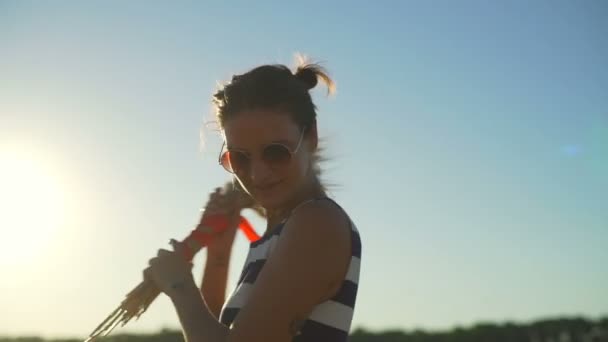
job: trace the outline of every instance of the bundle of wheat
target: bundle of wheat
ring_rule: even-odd
[[[121,303],[88,337],[84,342],[91,342],[100,337],[107,336],[113,329],[119,325],[124,326],[135,317],[136,321],[148,308],[161,292],[150,280],[145,279],[127,294],[125,299]],[[196,253],[202,249],[213,239],[214,235],[220,233],[229,227],[229,223],[226,217],[221,215],[208,216],[202,215],[201,220],[197,226],[186,238],[182,240],[182,246],[184,246],[184,259],[191,261]],[[237,201],[239,209],[252,208],[262,215],[263,213],[254,208],[252,199],[244,192],[230,183],[224,189],[229,200]],[[239,228],[246,236],[251,241],[255,241],[260,238],[246,218],[241,216],[239,224]]]

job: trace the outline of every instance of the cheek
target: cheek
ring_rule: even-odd
[[[310,160],[307,156],[300,156],[300,158],[297,158],[294,163],[292,163],[290,170],[291,174],[290,176],[296,181],[300,181],[308,175],[308,173],[312,166]]]

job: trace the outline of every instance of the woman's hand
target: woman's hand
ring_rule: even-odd
[[[153,282],[157,286],[159,290],[171,297],[181,289],[193,286],[196,286],[192,274],[192,270],[193,264],[184,258],[184,252],[180,242],[172,239],[170,243],[173,245],[173,251],[162,249],[158,251],[157,256],[149,260],[149,267],[144,270],[143,274],[144,278]]]
[[[215,234],[213,238],[206,246],[208,254],[220,258],[229,257],[234,241],[240,219],[240,213],[243,208],[243,201],[241,197],[246,195],[230,187],[224,188],[216,188],[214,192],[210,194],[209,199],[205,207],[197,228],[203,225],[207,218],[216,215],[220,215],[225,216],[228,220],[228,225],[227,229],[219,233]]]
[[[215,234],[206,247],[208,259],[213,259],[213,263],[228,263],[240,219],[240,212],[250,201],[247,194],[235,189],[231,185],[224,188],[217,188],[210,195],[197,228],[201,227],[207,218],[218,214],[227,217],[229,224],[226,230]],[[182,243],[173,239],[169,242],[173,245],[173,251],[163,249],[159,250],[156,257],[150,259],[149,266],[144,272],[144,278],[153,281],[160,290],[171,297],[181,287],[194,285],[192,273],[193,264],[184,258],[184,247]]]

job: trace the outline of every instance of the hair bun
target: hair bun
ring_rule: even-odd
[[[309,66],[306,66],[302,67],[298,67],[298,68],[295,74],[295,77],[306,85],[307,89],[309,90],[313,88],[317,85],[318,82],[317,73],[315,69]]]

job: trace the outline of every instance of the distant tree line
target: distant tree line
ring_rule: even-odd
[[[350,342],[608,342],[608,317],[593,321],[582,318],[567,318],[542,320],[525,324],[507,323],[501,324],[481,323],[465,328],[460,327],[447,331],[436,331],[432,332],[421,330],[407,331],[397,331],[369,332],[362,328],[355,329],[350,337]]]
[[[595,320],[591,320],[583,318],[565,318],[541,320],[530,323],[506,323],[502,324],[486,323],[481,323],[468,327],[459,327],[446,331],[427,331],[421,330],[405,331],[397,330],[377,332],[372,332],[362,328],[355,329],[351,334],[350,342],[608,342],[608,317]],[[121,334],[117,333],[100,339],[99,342],[185,342],[179,330],[163,329],[157,333],[151,334]],[[56,339],[48,340],[38,337],[12,337],[0,336],[0,342],[82,342],[85,338]]]

